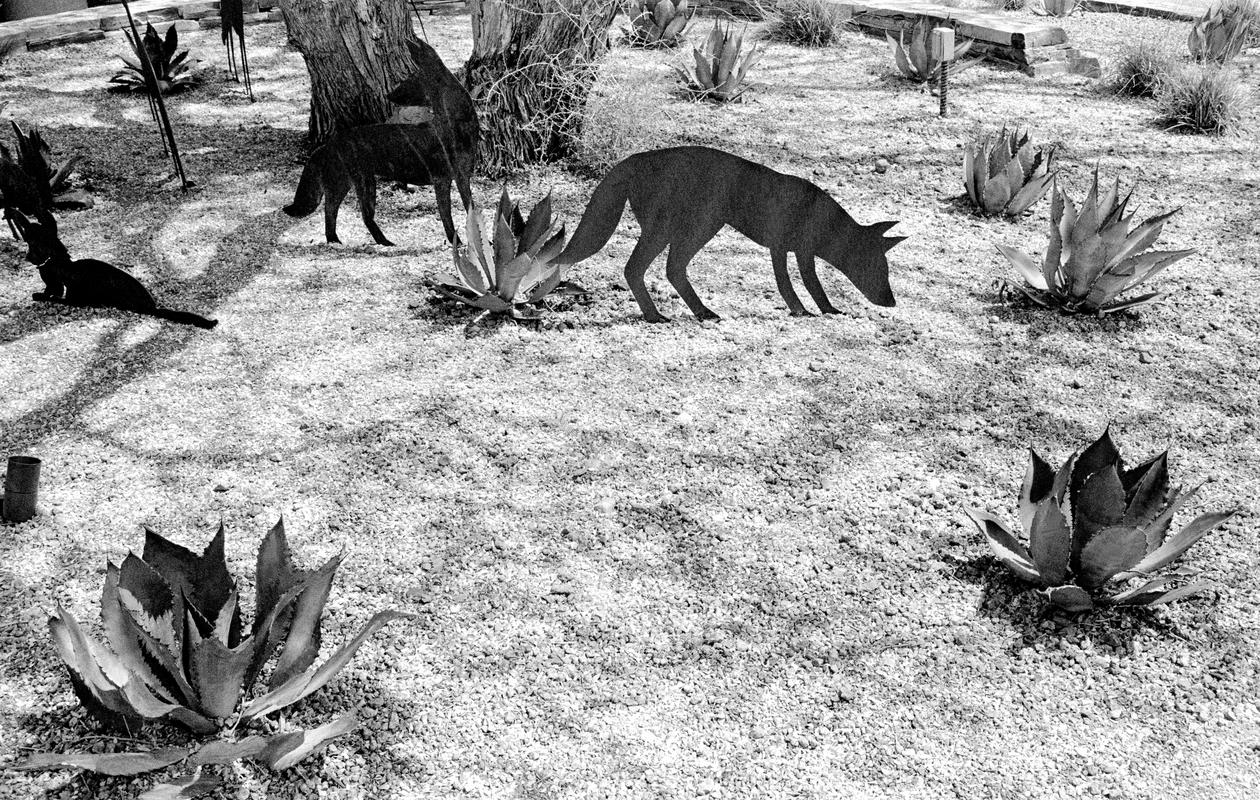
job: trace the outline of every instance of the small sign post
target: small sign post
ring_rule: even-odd
[[[37,458],[26,456],[12,456],[8,459],[6,476],[4,484],[3,519],[8,522],[25,522],[35,515],[38,496],[38,487],[41,461]]]
[[[940,117],[946,117],[948,113],[948,79],[949,67],[953,57],[954,49],[954,32],[952,28],[946,27],[939,27],[934,29],[932,33],[936,50],[940,57],[939,81]]]

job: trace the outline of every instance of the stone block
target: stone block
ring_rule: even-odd
[[[0,54],[5,54],[21,52],[27,49],[26,46],[27,37],[25,31],[13,30],[8,30],[6,26],[0,26]]]
[[[105,39],[105,32],[98,29],[91,29],[44,39],[32,40],[27,42],[27,50],[40,50],[69,44],[100,40]]]
[[[182,19],[189,20],[198,20],[207,16],[218,16],[220,5],[219,0],[198,0],[200,1],[187,3],[179,7],[179,11]]]

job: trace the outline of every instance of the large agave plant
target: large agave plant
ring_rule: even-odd
[[[544,299],[555,291],[564,294],[582,294],[584,290],[564,280],[563,266],[551,262],[563,251],[566,235],[564,226],[553,224],[550,193],[537,204],[525,219],[505,188],[491,224],[487,225],[480,209],[473,203],[467,214],[468,245],[454,249],[455,273],[438,276],[432,288],[441,295],[480,309],[487,314],[502,314],[517,319],[534,319],[542,313]]]
[[[123,29],[133,50],[134,59],[121,55],[125,67],[111,78],[110,82],[130,91],[149,91],[145,75],[145,53],[153,67],[159,93],[163,95],[180,91],[196,83],[197,78],[192,69],[193,62],[188,61],[188,50],[178,52],[178,34],[174,23],[169,27],[164,38],[158,34],[151,23],[147,23],[142,39],[138,42],[129,30]]]
[[[741,57],[743,34],[735,32],[730,26],[715,22],[710,34],[699,48],[693,48],[695,68],[689,71],[676,67],[692,97],[719,102],[728,102],[738,100],[744,92],[743,83],[747,72],[762,56],[757,44]]]
[[[1244,9],[1218,4],[1212,7],[1194,23],[1188,37],[1188,46],[1190,53],[1195,60],[1223,64],[1233,59],[1242,51],[1257,22]]]
[[[364,641],[390,620],[411,615],[389,610],[376,613],[358,634],[317,667],[313,666],[321,646],[321,617],[341,555],[314,570],[300,570],[292,561],[282,521],[267,534],[258,550],[255,583],[256,607],[252,622],[246,632],[235,582],[225,566],[223,526],[200,556],[147,529],[143,555],[129,554],[120,565],[108,563],[102,597],[101,616],[108,648],[86,633],[71,613],[59,607],[48,623],[54,646],[66,665],[75,693],[90,713],[113,729],[133,733],[148,722],[174,723],[200,736],[236,730],[293,704],[327,684],[347,664]],[[320,728],[215,741],[199,746],[115,754],[38,754],[19,767],[25,769],[75,767],[113,774],[135,774],[184,762],[190,769],[250,757],[273,769],[285,769],[356,726],[349,713]],[[277,656],[264,690],[250,698],[251,689],[273,655]]]
[[[1187,582],[1185,573],[1178,571],[1161,576],[1153,575],[1182,556],[1190,546],[1237,512],[1233,511],[1200,515],[1170,538],[1169,533],[1174,515],[1199,489],[1169,491],[1167,451],[1132,468],[1125,467],[1107,429],[1098,440],[1071,456],[1057,472],[1033,450],[1021,489],[1019,513],[1027,544],[991,514],[975,509],[966,509],[991,546],[997,558],[1022,578],[1037,583],[1053,603],[1069,611],[1088,610],[1098,604],[1155,606],[1200,593],[1211,584],[1204,582]],[[1142,579],[1131,587],[1123,588],[1131,579]]]
[[[1004,126],[999,134],[974,140],[966,146],[964,158],[965,186],[969,199],[985,214],[1015,216],[1023,214],[1047,193],[1056,175],[1052,168],[1054,147],[1033,149],[1029,134],[1009,129]]]
[[[695,11],[686,0],[680,0],[676,3],[671,0],[631,0],[626,10],[631,22],[631,27],[624,30],[627,44],[634,47],[647,48],[671,48],[680,45],[685,39],[685,32]]]
[[[1163,225],[1178,209],[1149,218],[1130,231],[1133,214],[1125,214],[1132,192],[1121,199],[1118,178],[1112,190],[1100,195],[1096,170],[1091,189],[1083,205],[1078,208],[1064,189],[1055,186],[1052,197],[1050,243],[1039,265],[1030,255],[999,244],[999,250],[1024,277],[1024,285],[1006,283],[1004,289],[1014,289],[1041,306],[1056,306],[1072,313],[1106,314],[1145,304],[1161,298],[1162,292],[1152,292],[1127,300],[1117,300],[1119,295],[1151,278],[1173,263],[1195,252],[1191,249],[1172,251],[1147,251],[1160,235]]]
[[[922,17],[910,29],[908,43],[905,29],[900,31],[897,39],[886,33],[886,39],[891,47],[896,65],[906,78],[919,83],[935,81],[939,74],[942,56],[937,50],[938,46],[931,30],[940,25],[932,18]],[[974,40],[959,38],[955,44],[949,73],[956,74],[984,59],[961,59],[972,47]]]
[[[28,214],[50,209],[75,210],[91,207],[92,201],[85,191],[71,189],[69,177],[79,157],[72,157],[59,165],[53,163],[51,149],[38,130],[34,127],[25,132],[16,122],[11,122],[16,144],[16,157],[4,146],[0,145],[0,197],[0,205],[15,208]]]

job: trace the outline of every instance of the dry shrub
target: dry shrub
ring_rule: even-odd
[[[763,32],[764,38],[770,41],[805,47],[830,47],[838,43],[849,22],[849,15],[829,0],[779,0],[772,5],[757,5],[766,23]]]
[[[574,144],[570,164],[578,172],[601,175],[617,162],[634,153],[665,146],[663,129],[668,120],[661,106],[662,88],[654,82],[642,80],[642,75],[611,76],[605,71],[586,99],[584,116],[579,139]]]
[[[1189,66],[1171,75],[1159,85],[1156,95],[1161,121],[1169,130],[1218,135],[1238,131],[1253,100],[1236,75],[1225,68],[1214,66]]]
[[[1181,64],[1173,48],[1164,43],[1151,40],[1142,40],[1123,46],[1109,85],[1113,93],[1135,97],[1154,97],[1161,84],[1180,70]]]

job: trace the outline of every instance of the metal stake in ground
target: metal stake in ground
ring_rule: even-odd
[[[126,13],[132,35],[132,40],[135,44],[140,63],[143,70],[150,99],[151,107],[155,108],[159,130],[177,175],[180,179],[182,190],[187,191],[192,184],[188,180],[184,171],[173,129],[169,119],[154,68],[139,32],[127,0],[121,0]]]
[[[8,459],[7,470],[4,484],[3,517],[6,522],[25,522],[35,515],[38,493],[38,486],[41,461],[37,458],[26,456],[12,456]]]
[[[932,31],[936,51],[940,56],[939,81],[939,96],[940,100],[939,113],[940,117],[946,117],[948,113],[948,82],[949,66],[952,60],[954,51],[954,32],[952,28],[946,27],[938,27]]]

